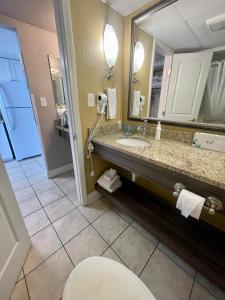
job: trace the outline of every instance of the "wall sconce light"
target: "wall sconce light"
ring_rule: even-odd
[[[137,73],[141,68],[144,62],[145,54],[144,48],[143,44],[139,41],[135,44],[134,54],[133,69],[133,74]]]
[[[112,25],[107,24],[105,25],[104,34],[104,38],[103,43],[105,58],[108,65],[109,69],[112,69],[115,65],[117,60],[118,54],[118,40],[114,29]]]

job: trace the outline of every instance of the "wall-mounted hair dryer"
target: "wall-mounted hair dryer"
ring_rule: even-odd
[[[103,93],[99,93],[97,99],[97,109],[99,114],[105,114],[105,109],[107,105],[108,100],[107,95]]]

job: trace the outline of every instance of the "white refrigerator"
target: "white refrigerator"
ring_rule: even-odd
[[[41,154],[41,149],[40,140],[33,111],[31,103],[31,99],[26,80],[25,74],[23,74],[23,69],[21,63],[20,66],[17,65],[20,70],[20,76],[15,79],[11,80],[0,80],[0,108],[5,123],[15,156],[18,161],[23,159]]]

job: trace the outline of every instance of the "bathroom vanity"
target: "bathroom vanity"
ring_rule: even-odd
[[[126,32],[132,34],[126,41],[131,41],[130,50],[125,59],[130,59],[129,77],[128,94],[127,120],[138,126],[144,121],[142,128],[144,136],[133,136],[128,140],[117,130],[100,130],[94,141],[95,153],[102,158],[136,175],[142,177],[167,189],[174,201],[170,202],[122,177],[123,186],[114,193],[110,194],[97,185],[96,188],[108,197],[114,205],[128,212],[135,219],[178,254],[198,271],[225,290],[225,230],[220,230],[202,219],[196,220],[190,217],[186,220],[175,207],[176,200],[183,188],[205,198],[204,207],[202,215],[209,214],[212,222],[225,214],[225,154],[217,152],[192,147],[193,131],[198,132],[202,135],[205,130],[213,134],[217,131],[220,136],[225,134],[225,91],[224,87],[225,77],[225,38],[224,7],[216,7],[213,1],[202,1],[197,7],[194,1],[172,0],[161,0],[134,16],[126,25]],[[151,124],[161,122],[163,127],[162,134],[163,138],[159,141],[154,141],[154,133],[150,132]],[[175,132],[164,136],[165,131],[175,127],[165,126],[165,124],[176,126]],[[214,137],[205,141],[206,149],[215,142]],[[213,149],[224,151],[225,143],[221,146]],[[203,146],[195,138],[194,142],[197,147]],[[193,128],[188,132],[187,127]]]
[[[162,139],[159,141],[155,141],[153,136],[144,136],[139,135],[131,138],[147,142],[149,145],[142,147],[135,147],[122,145],[117,141],[126,137],[119,132],[108,134],[101,133],[94,138],[95,153],[103,159],[108,161],[133,173],[137,176],[143,177],[168,189],[171,194],[176,196],[175,185],[179,183],[189,190],[208,199],[219,199],[224,207],[215,207],[206,201],[203,210],[213,216],[219,213],[225,214],[225,158],[224,154],[207,150],[194,148],[189,144],[168,139]],[[219,230],[207,223],[201,220],[196,220],[191,217],[187,219],[183,217],[177,209],[165,199],[162,198],[130,181],[122,177],[123,186],[111,195],[97,184],[95,188],[109,198],[113,205],[129,214],[137,221],[191,265],[198,271],[203,274],[210,280],[225,290],[225,232]]]

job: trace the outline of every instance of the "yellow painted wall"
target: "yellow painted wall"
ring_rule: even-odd
[[[117,91],[117,116],[115,120],[108,121],[104,120],[101,125],[106,125],[113,124],[122,118],[122,109],[124,85],[123,84],[124,58],[123,54],[124,44],[124,17],[111,8],[100,0],[79,0],[73,1],[71,0],[71,8],[72,22],[75,45],[79,100],[81,120],[83,143],[84,149],[86,150],[86,144],[88,133],[88,128],[94,127],[97,115],[97,107],[89,108],[87,104],[87,93],[92,93],[96,94],[103,91],[102,81],[108,71],[108,70],[103,51],[103,35],[105,24],[108,23],[114,27],[119,43],[119,54],[114,73],[115,74]],[[97,179],[109,164],[94,156],[95,177],[89,177],[90,169],[90,162],[86,158],[86,151],[85,151],[85,165],[87,192],[90,193],[94,191],[94,186]]]
[[[140,27],[136,26],[135,31],[136,41],[134,42],[140,41],[143,45],[145,51],[145,55],[144,62],[140,70],[136,73],[136,78],[140,81],[141,85],[140,91],[142,96],[145,96],[145,103],[143,107],[142,111],[140,111],[140,117],[145,117],[149,115],[147,111],[148,106],[149,88],[150,84],[150,77],[152,70],[151,71],[153,49],[154,43],[154,39],[151,35],[147,33],[142,29]]]

